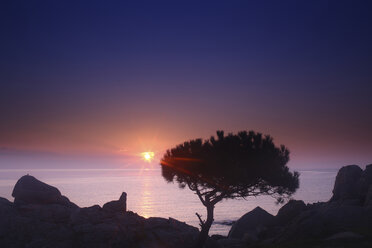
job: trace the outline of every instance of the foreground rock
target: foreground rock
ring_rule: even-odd
[[[257,206],[255,209],[242,216],[239,220],[235,222],[230,231],[228,237],[234,239],[242,239],[243,237],[255,240],[258,239],[258,235],[264,230],[266,226],[271,225],[275,219],[273,215],[270,214],[261,208]]]
[[[276,224],[279,225],[284,225],[289,223],[304,211],[307,207],[305,203],[301,200],[290,200],[290,201],[281,208],[280,208],[276,217]]]
[[[111,212],[126,212],[126,204],[127,196],[126,192],[123,192],[120,198],[116,201],[112,201],[104,204],[103,206],[103,210]]]
[[[308,241],[317,241],[317,247],[344,247],[342,242],[352,242],[353,247],[372,247],[372,165],[367,165],[364,171],[358,166],[354,165],[341,167],[336,178],[332,196],[329,202],[326,202],[306,205],[303,201],[291,200],[279,210],[277,216],[272,216],[268,213],[260,208],[255,209],[241,217],[234,225],[231,229],[228,237],[224,239],[218,239],[217,242],[224,247],[264,247],[268,245],[272,247],[285,244],[298,244],[292,247],[301,247],[302,241],[306,246]]]
[[[4,198],[0,198],[0,247],[102,247],[136,247],[151,248],[192,247],[198,234],[198,229],[173,219],[155,218],[146,219],[132,212],[126,211],[126,193],[123,193],[119,200],[110,202],[101,207],[97,205],[86,208],[80,208],[63,197],[57,188],[48,185],[30,176],[24,176],[17,183],[14,189],[15,202],[13,203]]]

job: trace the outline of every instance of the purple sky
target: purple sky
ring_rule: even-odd
[[[2,35],[0,42],[0,168],[23,166],[38,166],[38,162],[27,164],[28,158],[58,161],[96,161],[98,156],[103,162],[110,157],[116,161],[139,160],[138,154],[148,150],[155,151],[158,157],[166,149],[191,138],[207,138],[220,129],[230,132],[253,130],[272,135],[276,143],[286,145],[291,151],[291,168],[334,168],[353,163],[363,166],[372,162],[372,31],[371,1],[314,1],[129,1],[79,1],[5,1],[0,4],[0,28]],[[49,166],[64,166],[54,162]]]

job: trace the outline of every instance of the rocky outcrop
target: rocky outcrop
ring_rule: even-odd
[[[188,225],[175,219],[153,218],[146,219],[132,212],[126,210],[126,193],[123,193],[119,200],[106,203],[103,208],[97,205],[85,208],[80,208],[75,205],[66,204],[57,188],[48,185],[30,176],[25,176],[18,181],[13,193],[16,199],[14,203],[0,197],[0,247],[96,247],[128,247],[151,248],[192,247],[199,232],[197,228]]]
[[[281,208],[279,209],[278,213],[275,218],[276,220],[276,224],[281,225],[288,223],[289,223],[296,217],[304,211],[307,207],[305,203],[301,200],[291,200]]]
[[[77,207],[77,205],[70,202],[68,198],[61,195],[60,191],[56,188],[42,182],[38,180],[34,177],[29,175],[25,175],[18,180],[13,190],[12,195],[15,198],[14,201],[15,204],[57,204],[64,205],[70,207]]]
[[[359,166],[355,165],[350,165],[342,167],[337,174],[333,191],[333,195],[330,201],[333,202],[337,201],[338,202],[353,202],[359,204],[365,202],[366,198],[369,188],[372,184],[372,164],[366,166],[366,169],[363,171]]]
[[[361,201],[367,202],[370,196],[367,192],[371,190],[372,182],[372,164],[368,165],[367,165],[365,170],[364,170],[362,175],[358,183],[360,190],[360,196]]]
[[[320,239],[341,233],[356,230],[368,230],[372,229],[372,208],[368,207],[369,202],[369,189],[372,185],[371,174],[372,168],[369,164],[364,171],[358,165],[349,165],[341,168],[336,177],[332,196],[329,202],[320,203],[307,205],[291,222],[282,222],[283,230],[277,237],[277,241],[285,241],[303,239],[311,239],[315,238]],[[280,213],[285,206],[278,212]]]
[[[123,192],[119,199],[120,200],[115,201],[111,201],[104,204],[102,208],[103,208],[103,210],[111,212],[125,212],[126,210],[126,206],[127,196],[126,192]]]
[[[355,165],[349,165],[341,168],[337,174],[334,186],[333,192],[333,196],[330,201],[336,201],[352,199],[358,199],[359,197],[360,191],[360,187],[359,182],[361,178],[362,177],[363,171],[359,166]]]
[[[244,224],[239,226],[235,223],[230,232],[228,238],[216,240],[220,244],[236,244],[231,246],[227,245],[222,247],[254,247],[268,245],[274,246],[281,243],[301,242],[301,240],[321,240],[325,242],[336,242],[336,244],[342,244],[345,240],[354,242],[355,247],[371,247],[372,241],[372,237],[365,236],[372,228],[372,165],[368,165],[364,171],[357,165],[350,165],[341,168],[338,173],[336,178],[332,196],[330,201],[306,205],[303,201],[295,200],[291,200],[279,210],[273,222],[269,216],[267,220],[262,216],[267,216],[266,211],[257,208],[246,214],[237,221]],[[238,245],[239,241],[243,243]],[[247,224],[251,221],[251,225]]]
[[[368,190],[366,194],[364,205],[366,207],[372,207],[372,185],[370,185]]]
[[[325,203],[314,206],[310,209],[303,212],[291,222],[283,226],[283,230],[276,238],[277,242],[311,239],[322,239],[337,233],[349,230],[359,229],[359,230],[372,228],[372,212],[362,206],[346,205],[341,205],[333,203]]]
[[[259,207],[257,207],[243,216],[235,222],[230,231],[228,237],[235,239],[240,239],[244,237],[251,239],[257,239],[257,235],[265,229],[265,227],[273,223],[275,218],[270,214],[266,211]]]

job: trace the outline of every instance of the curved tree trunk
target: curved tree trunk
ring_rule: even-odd
[[[203,248],[206,241],[207,240],[209,231],[212,224],[214,220],[213,218],[214,212],[214,205],[211,204],[206,206],[207,208],[207,217],[206,221],[201,223],[201,230],[199,234],[196,246],[196,248]]]

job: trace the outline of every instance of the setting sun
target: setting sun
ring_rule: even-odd
[[[144,152],[140,154],[142,155],[142,156],[145,161],[150,162],[154,157],[154,152]]]

